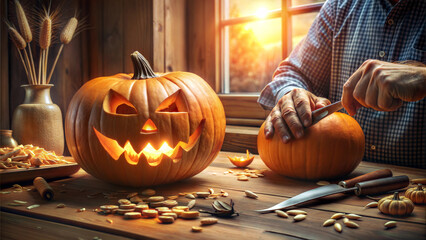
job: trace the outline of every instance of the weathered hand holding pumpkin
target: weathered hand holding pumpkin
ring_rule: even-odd
[[[139,187],[162,184],[176,181],[193,176],[206,168],[213,160],[221,148],[224,138],[226,122],[223,106],[215,93],[206,82],[195,74],[183,72],[176,72],[157,75],[153,72],[145,58],[140,53],[136,52],[131,55],[135,70],[133,77],[127,74],[118,74],[113,76],[96,78],[83,85],[73,98],[69,106],[65,126],[66,139],[71,154],[84,170],[98,178],[115,184]]]
[[[272,170],[280,174],[290,177],[302,179],[330,179],[345,176],[354,170],[362,160],[365,149],[365,141],[363,132],[360,126],[355,119],[344,113],[336,112],[325,118],[316,124],[306,129],[303,137],[299,139],[294,139],[284,145],[279,135],[275,133],[272,139],[266,139],[264,132],[265,122],[259,131],[257,142],[259,154],[264,163]]]

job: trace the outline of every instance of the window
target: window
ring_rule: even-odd
[[[268,112],[262,110],[256,103],[259,93],[267,83],[271,81],[273,73],[280,62],[287,57],[292,49],[304,38],[324,1],[320,0],[231,0],[220,0],[219,30],[220,34],[220,58],[221,92],[220,96],[225,108],[228,118],[249,118],[262,120],[267,116]],[[253,110],[246,111],[251,106]],[[257,121],[256,125],[262,121]]]

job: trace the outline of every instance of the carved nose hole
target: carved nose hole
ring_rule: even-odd
[[[144,134],[152,133],[156,133],[157,132],[157,128],[153,121],[150,119],[148,119],[143,126],[140,132]]]

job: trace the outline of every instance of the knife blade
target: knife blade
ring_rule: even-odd
[[[383,192],[398,189],[409,185],[409,180],[407,176],[392,177],[392,172],[388,169],[382,169],[362,175],[345,181],[347,188],[337,184],[332,184],[309,190],[284,201],[269,208],[256,211],[264,213],[293,206],[326,196],[338,193],[342,193],[354,191],[356,195],[362,195]]]
[[[312,111],[312,124],[310,125],[313,125],[319,122],[319,121],[335,112],[340,110],[344,107],[343,106],[340,100],[336,102],[319,109]]]

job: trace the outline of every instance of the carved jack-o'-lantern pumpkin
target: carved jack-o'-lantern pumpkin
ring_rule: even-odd
[[[133,77],[127,74],[118,74],[113,76],[96,78],[83,85],[73,97],[68,109],[65,125],[66,140],[71,154],[84,170],[98,178],[115,184],[131,186],[148,186],[172,182],[193,176],[207,167],[217,155],[223,143],[226,123],[223,106],[215,93],[206,82],[194,74],[183,72],[176,72],[157,75],[153,72],[145,58],[140,53],[136,52],[131,55],[135,70]]]

